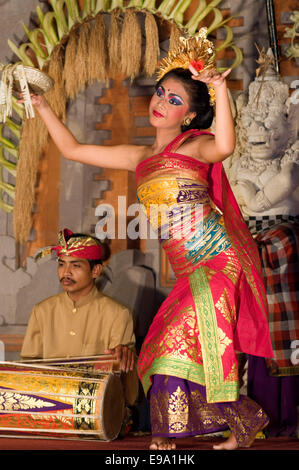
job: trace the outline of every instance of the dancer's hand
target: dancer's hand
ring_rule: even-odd
[[[32,104],[36,109],[39,109],[47,105],[47,102],[44,96],[42,95],[38,95],[31,93],[30,96]],[[20,103],[24,103],[23,93],[19,93],[19,97],[18,102]]]
[[[201,81],[205,83],[213,85],[215,89],[216,88],[224,83],[226,78],[230,73],[232,70],[232,68],[230,68],[221,74],[214,68],[208,69],[205,70],[201,72],[196,70],[193,65],[189,64],[189,69],[192,74],[192,79]]]

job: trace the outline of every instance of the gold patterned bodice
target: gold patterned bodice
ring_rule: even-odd
[[[176,277],[180,277],[193,271],[202,261],[210,259],[231,246],[225,229],[222,215],[211,200],[209,193],[208,171],[209,165],[200,162],[190,157],[172,153],[168,155],[156,155],[142,162],[137,168],[137,196],[151,226],[161,242],[167,254]]]

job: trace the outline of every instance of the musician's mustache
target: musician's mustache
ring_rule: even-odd
[[[72,279],[68,277],[63,277],[60,279],[60,283],[64,281],[67,281],[73,283],[77,282]]]

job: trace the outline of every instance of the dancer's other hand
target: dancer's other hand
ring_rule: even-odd
[[[208,69],[201,71],[198,72],[193,65],[189,64],[189,69],[192,74],[192,79],[201,81],[205,83],[213,85],[215,87],[221,86],[225,81],[225,80],[232,70],[232,68],[230,68],[221,74],[214,68]]]

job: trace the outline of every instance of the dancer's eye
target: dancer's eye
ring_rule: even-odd
[[[175,97],[171,97],[169,101],[169,103],[177,106],[182,105],[183,103],[179,98]]]
[[[156,95],[159,97],[164,96],[164,93],[162,88],[160,86],[156,91]]]

